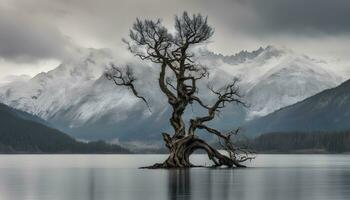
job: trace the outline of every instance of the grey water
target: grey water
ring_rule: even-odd
[[[350,155],[257,155],[257,159],[247,163],[249,167],[245,169],[220,169],[196,168],[185,170],[157,170],[139,169],[139,167],[149,165],[163,160],[167,155],[0,155],[0,200],[161,200],[174,199],[193,200],[224,200],[228,199],[247,200],[308,200],[312,199],[323,200],[333,200],[350,199]],[[205,155],[193,155],[190,159],[195,163],[210,163]]]

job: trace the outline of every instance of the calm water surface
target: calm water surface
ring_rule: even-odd
[[[249,163],[250,167],[246,169],[218,169],[196,168],[188,170],[156,170],[138,169],[138,167],[152,164],[157,161],[165,159],[166,155],[0,155],[0,200],[162,200],[173,199],[196,200],[271,200],[275,199],[282,200],[308,200],[312,199],[323,200],[335,200],[350,199],[350,155],[258,155],[256,160]],[[195,155],[190,158],[196,163],[209,163],[205,155]]]

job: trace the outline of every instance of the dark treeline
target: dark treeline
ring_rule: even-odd
[[[101,154],[124,153],[130,153],[130,151],[120,147],[121,146],[109,144],[103,141],[96,141],[87,143],[74,141],[66,141],[64,142],[60,142],[49,146],[43,143],[36,143],[38,142],[32,143],[27,142],[21,143],[16,143],[16,145],[12,145],[0,143],[0,153],[7,154]]]
[[[279,133],[280,132],[264,134],[254,139],[245,141],[244,142],[245,144],[258,153],[341,153],[350,152],[350,131],[343,132],[321,132],[303,133],[299,132]]]
[[[108,144],[102,141],[92,142],[87,143],[78,141],[64,133],[63,133],[58,130],[51,128],[39,123],[18,117],[16,113],[0,110],[0,153],[127,153],[129,151],[117,145]]]

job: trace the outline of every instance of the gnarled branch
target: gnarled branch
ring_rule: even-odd
[[[204,78],[209,76],[208,69],[204,66],[197,62],[195,54],[191,51],[195,45],[208,41],[213,34],[213,28],[207,24],[207,18],[199,14],[190,16],[186,11],[180,16],[175,16],[175,32],[170,32],[162,25],[161,20],[143,20],[137,19],[130,31],[130,41],[124,40],[128,47],[131,53],[143,60],[149,61],[159,65],[160,69],[158,81],[159,87],[162,92],[167,98],[168,102],[172,109],[172,113],[169,121],[174,130],[172,135],[163,132],[163,139],[170,152],[168,159],[164,163],[155,165],[152,167],[189,167],[193,166],[189,161],[189,155],[199,148],[204,149],[207,153],[210,159],[218,166],[225,165],[231,167],[233,166],[244,167],[239,163],[250,158],[246,156],[239,157],[237,152],[244,152],[235,146],[231,142],[232,133],[223,133],[216,129],[208,126],[206,123],[214,119],[217,115],[227,104],[232,103],[244,104],[238,91],[237,80],[217,90],[212,87],[208,87],[211,92],[217,97],[216,101],[211,104],[207,104],[197,95],[199,81]],[[111,71],[105,75],[109,80],[113,80],[116,85],[128,87],[133,93],[137,97],[144,101],[149,108],[146,99],[140,95],[135,88],[134,84],[135,78],[131,70],[128,66],[124,71],[112,65]],[[221,146],[230,154],[227,156],[222,154],[196,135],[195,134],[196,129],[201,129],[220,138]],[[190,121],[188,129],[183,119],[183,115],[188,107],[194,103],[198,103],[201,107],[207,111],[206,115],[193,118]]]
[[[150,112],[152,112],[150,107],[146,99],[138,93],[134,85],[134,81],[136,81],[136,79],[132,70],[130,66],[127,65],[124,71],[122,69],[117,67],[113,64],[111,64],[111,68],[105,74],[105,75],[108,80],[112,80],[117,86],[124,86],[131,90],[134,95],[135,96],[143,101],[146,105]]]

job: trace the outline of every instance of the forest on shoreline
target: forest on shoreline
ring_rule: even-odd
[[[253,139],[248,139],[239,141],[239,143],[242,143],[247,147],[253,150],[258,153],[345,153],[350,152],[350,131],[345,131],[343,132],[281,132],[269,133],[261,135]]]

